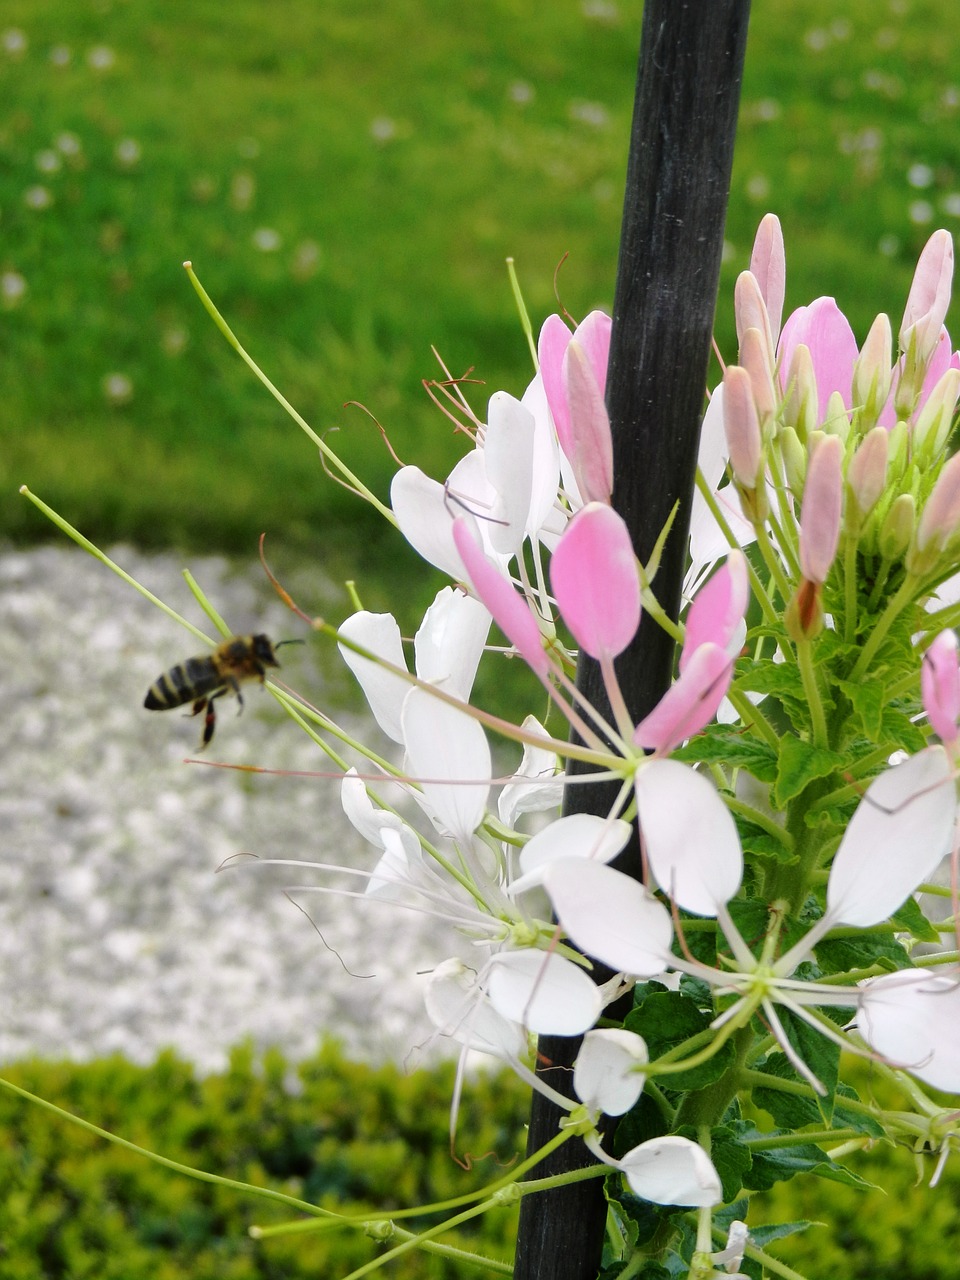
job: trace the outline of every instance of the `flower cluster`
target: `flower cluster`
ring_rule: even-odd
[[[452,576],[422,621],[410,673],[394,618],[359,612],[339,629],[340,643],[382,729],[404,752],[392,780],[407,792],[407,808],[371,800],[371,784],[351,775],[342,787],[345,812],[380,854],[366,894],[452,920],[472,942],[471,963],[453,956],[433,968],[426,1004],[439,1032],[505,1061],[570,1114],[567,1124],[643,1198],[662,1204],[714,1206],[753,1186],[748,1169],[724,1181],[707,1148],[736,1134],[747,1167],[751,1141],[734,1099],[759,1080],[770,1097],[802,1086],[830,1124],[836,1111],[840,1049],[850,1049],[896,1079],[960,1090],[957,1020],[950,1012],[960,995],[942,946],[914,959],[916,943],[935,943],[954,923],[930,924],[913,896],[952,850],[955,824],[954,759],[960,749],[956,579],[960,558],[960,481],[946,449],[960,388],[960,361],[943,326],[952,280],[952,241],[938,231],[922,252],[894,351],[890,321],[880,315],[861,348],[833,299],[822,297],[781,323],[786,265],[778,221],[766,218],[735,294],[740,356],[713,393],[705,416],[683,617],[674,625],[657,605],[653,566],[639,565],[627,527],[612,506],[612,445],[604,398],[611,321],[593,312],[573,332],[555,315],[541,329],[538,372],[520,400],[496,392],[483,422],[469,415],[472,448],[442,483],[406,466],[394,477],[391,506],[402,533],[427,561]],[[493,624],[541,682],[550,700],[548,720],[500,721],[470,705],[473,682]],[[676,678],[654,710],[636,722],[614,667],[642,626],[668,626],[680,641]],[[532,1072],[531,1034],[584,1035],[574,1072],[578,1109]],[[559,816],[561,761],[578,760],[577,779],[616,781],[616,800],[608,814]],[[608,1151],[598,1136],[599,1116],[632,1113],[644,1093],[658,1104],[628,1130],[643,1140]],[[494,803],[488,729],[523,745],[523,758]],[[576,652],[595,660],[603,677],[609,715],[588,703],[571,680]],[[927,1143],[946,1151],[952,1134],[943,1112],[931,1102],[921,1125]],[[623,1025],[610,1025],[610,1005],[633,989],[635,1006]],[[692,1093],[710,1083],[718,1099],[712,1113],[692,1104]],[[921,687],[927,720],[944,745],[929,745],[919,716]],[[595,961],[614,974],[598,984],[589,974]],[[640,833],[640,858],[628,852],[632,823]],[[666,1009],[683,1032],[671,1038],[663,1029]],[[539,815],[535,835],[524,829],[523,814]]]
[[[393,755],[355,742],[361,763],[341,780],[344,813],[375,853],[368,868],[322,866],[362,881],[360,896],[384,910],[417,911],[452,924],[465,939],[459,954],[433,957],[425,1005],[438,1034],[506,1063],[565,1114],[554,1144],[579,1135],[611,1179],[610,1210],[629,1220],[638,1199],[660,1207],[669,1234],[676,1206],[698,1208],[696,1237],[674,1236],[692,1276],[735,1275],[746,1250],[764,1260],[731,1210],[752,1193],[804,1170],[843,1174],[820,1147],[865,1146],[882,1136],[946,1158],[956,1142],[956,1113],[925,1089],[960,1091],[960,943],[954,778],[960,738],[960,455],[947,453],[960,387],[960,360],[944,327],[954,267],[951,237],[937,231],[921,254],[894,350],[891,322],[879,315],[861,347],[833,298],[820,298],[781,321],[787,281],[779,222],[767,216],[735,293],[739,362],[728,366],[705,411],[681,618],[672,620],[657,600],[656,561],[639,563],[628,528],[613,506],[613,446],[604,397],[612,322],[595,311],[573,331],[555,315],[541,329],[536,374],[521,399],[495,392],[481,421],[454,387],[447,394],[471,448],[442,483],[406,466],[393,479],[390,511],[363,489],[428,563],[449,576],[416,631],[411,665],[394,616],[357,611],[335,633]],[[676,677],[652,711],[635,715],[615,665],[643,628],[663,627],[677,643]],[[473,689],[483,656],[504,650],[527,665],[544,690],[539,713],[505,719],[479,707]],[[537,1035],[578,1037],[571,1102],[535,1070]],[[607,813],[562,813],[564,786],[613,783]],[[858,1058],[908,1100],[896,1110],[857,1092]],[[573,679],[577,659],[597,664],[605,707],[593,706]],[[515,744],[521,757],[508,778],[496,777],[489,734]],[[774,1126],[761,1136],[747,1117],[760,1109]],[[624,1258],[637,1228],[623,1224]],[[623,1117],[612,1136],[600,1117]],[[722,1222],[728,1247],[714,1250]]]

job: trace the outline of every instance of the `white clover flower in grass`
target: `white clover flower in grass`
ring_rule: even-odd
[[[829,930],[837,926],[872,927],[885,921],[936,867],[951,847],[956,807],[950,759],[941,746],[932,746],[879,775],[870,785],[852,817],[833,860],[827,886],[825,914],[784,955],[775,955],[779,930],[769,932],[761,955],[756,958],[733,924],[727,904],[739,889],[743,863],[741,849],[726,805],[710,783],[685,766],[673,761],[653,761],[638,777],[638,803],[645,853],[655,880],[676,905],[694,914],[715,918],[734,956],[730,970],[721,970],[672,953],[667,910],[632,879],[608,866],[592,862],[579,867],[567,858],[546,866],[542,879],[564,931],[587,954],[616,969],[643,975],[669,968],[706,981],[719,994],[739,997],[714,1020],[714,1028],[742,1025],[760,1009],[792,1064],[815,1088],[822,1088],[788,1041],[775,1007],[782,1005],[832,1039],[848,1043],[829,1022],[809,1011],[813,1007],[859,1005],[858,1029],[872,1050],[907,1066],[922,1078],[960,1082],[960,1059],[953,1052],[957,1037],[936,1013],[958,1002],[951,979],[926,977],[927,985],[898,974],[872,980],[859,989],[807,982],[791,976]],[[904,1038],[895,1052],[897,1010],[922,997],[923,1009],[915,1017],[916,1040],[910,1041],[911,1022],[903,1021]]]

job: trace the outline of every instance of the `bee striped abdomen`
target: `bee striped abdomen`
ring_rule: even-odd
[[[160,676],[149,689],[144,702],[145,708],[162,710],[174,708],[196,700],[223,686],[224,679],[209,656],[189,658]]]

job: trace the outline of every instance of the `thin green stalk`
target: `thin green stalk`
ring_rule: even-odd
[[[184,266],[189,278],[203,305],[224,337],[273,397],[313,442],[330,465],[335,468],[351,487],[396,528],[397,520],[390,508],[383,504],[369,488],[346,466],[339,457],[309,425],[249,355],[236,337],[196,276],[190,262],[184,262]]]
[[[810,711],[814,745],[825,749],[828,745],[828,736],[826,720],[812,655],[812,645],[810,641],[801,640],[796,643],[797,662]]]
[[[112,571],[168,616],[192,633],[196,638],[211,646],[215,643],[197,627],[162,601],[107,556],[55,511],[23,485],[18,491],[24,496],[73,541]]]
[[[882,615],[876,622],[849,676],[850,680],[855,682],[864,676],[897,617],[914,600],[919,584],[915,578],[908,576],[889,602]]]
[[[737,549],[739,544],[720,508],[715,496],[698,468],[696,474],[696,486],[732,549]],[[768,624],[778,626],[780,621],[778,613],[764,586],[749,559],[747,557],[747,569],[753,593],[759,604]]]

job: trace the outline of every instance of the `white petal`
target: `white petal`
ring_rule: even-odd
[[[411,686],[407,681],[341,644],[340,652],[361,686],[373,714],[381,728],[393,741],[402,744],[403,740],[400,718],[402,704]],[[378,614],[362,611],[347,618],[338,630],[341,635],[400,668],[407,669],[399,627],[392,614]]]
[[[367,896],[390,901],[406,900],[405,889],[414,886],[408,844],[399,830],[384,827],[380,832],[384,853],[374,870],[365,890]]]
[[[543,882],[566,934],[587,954],[606,964],[616,971],[638,976],[655,976],[668,965],[672,926],[668,912],[640,883],[604,864],[581,858],[551,860],[544,869]]]
[[[534,415],[533,469],[531,499],[526,531],[531,538],[539,537],[542,531],[560,533],[566,522],[562,519],[557,528],[557,492],[560,480],[559,467],[559,448],[552,420],[548,407],[541,377],[539,372],[528,386],[522,398],[522,405]]]
[[[623,849],[630,837],[632,826],[621,819],[609,819],[589,814],[575,814],[559,818],[533,836],[520,852],[519,863],[524,875],[514,883],[514,889],[521,891],[533,884],[542,882],[542,869],[555,858],[589,858],[601,863],[609,863]]]
[[[368,793],[366,785],[358,776],[355,769],[351,768],[343,777],[340,794],[342,807],[347,818],[359,833],[370,843],[379,849],[383,848],[381,833],[384,826],[398,831],[403,824],[400,816],[375,806]]]
[[[654,1203],[702,1207],[720,1203],[722,1196],[720,1179],[709,1157],[698,1144],[680,1136],[666,1136],[645,1142],[630,1151],[618,1163],[633,1191],[639,1196]]]
[[[522,813],[536,812],[559,807],[563,792],[563,775],[557,772],[557,756],[551,749],[525,743],[521,763],[513,777],[502,789],[498,803],[499,816],[506,825],[513,828]],[[526,733],[546,737],[546,731],[534,716],[526,716],[521,727]]]
[[[731,814],[711,782],[684,764],[670,760],[655,760],[638,768],[635,785],[642,840],[657,883],[681,908],[700,915],[714,916],[718,906],[736,895],[742,876],[743,860],[739,838]]]
[[[487,987],[491,1003],[500,1014],[537,1034],[578,1035],[592,1027],[603,1009],[601,992],[585,971],[563,957],[540,950],[500,952],[490,960]]]
[[[867,928],[888,918],[938,865],[950,848],[957,805],[950,761],[941,745],[928,747],[880,775],[870,785],[850,821],[834,859],[827,890],[827,911],[835,922]]]
[[[900,1067],[936,1088],[952,1092],[960,1091],[960,986],[955,975],[934,974],[928,970],[905,970],[868,981],[860,990],[857,1026],[866,1042],[893,1066]]]
[[[492,1007],[477,982],[477,976],[458,959],[454,958],[439,964],[429,978],[424,997],[427,1014],[438,1029],[468,1047],[508,1060],[519,1058],[526,1050],[526,1034],[521,1026],[505,1018]]]
[[[453,542],[452,533],[453,518],[459,511],[449,509],[445,487],[414,466],[403,467],[394,477],[391,486],[391,505],[401,532],[406,539],[423,558],[457,580],[466,580],[465,569]]]
[[[478,600],[450,587],[440,591],[426,613],[415,638],[415,667],[419,677],[466,701],[469,697],[491,623],[490,613]]]
[[[648,1061],[646,1045],[642,1038],[634,1033],[623,1029],[600,1029],[588,1032],[579,1051],[574,1070],[574,1087],[579,1098],[591,1109],[612,1116],[621,1115],[630,1110],[642,1093],[645,1077],[637,1068]]]
[[[482,726],[467,713],[438,699],[425,689],[413,688],[408,693],[402,710],[402,727],[407,749],[407,762],[414,780],[422,780],[423,792],[448,833],[461,840],[468,839],[483,820],[492,772],[489,746]]]
[[[518,555],[524,538],[530,506],[533,474],[534,420],[529,410],[507,392],[499,391],[490,398],[484,448],[486,475],[496,494],[489,530],[490,542],[494,549],[509,556]]]

